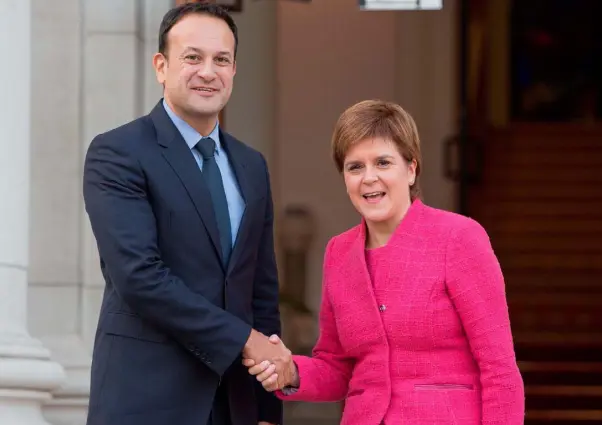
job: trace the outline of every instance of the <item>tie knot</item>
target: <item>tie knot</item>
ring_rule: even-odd
[[[204,137],[196,145],[197,149],[205,160],[214,157],[216,147],[216,143],[212,138],[208,137]]]

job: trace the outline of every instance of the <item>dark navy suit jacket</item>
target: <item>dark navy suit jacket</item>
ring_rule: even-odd
[[[106,283],[93,352],[88,425],[206,425],[219,382],[227,387],[233,425],[255,425],[262,420],[277,423],[282,422],[282,403],[264,390],[241,364],[241,353],[252,327],[265,334],[280,334],[280,316],[278,306],[278,285],[273,242],[273,208],[267,165],[262,155],[226,133],[220,133],[220,138],[235,172],[246,207],[228,266],[222,266],[219,236],[208,189],[191,152],[160,102],[150,114],[96,137],[90,145],[85,162],[83,188],[85,203],[100,254],[102,272]]]

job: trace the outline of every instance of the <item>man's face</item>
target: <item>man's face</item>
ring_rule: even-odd
[[[216,117],[230,99],[236,67],[234,55],[235,47],[235,37],[225,21],[208,15],[190,14],[174,25],[168,33],[166,55],[156,53],[154,60],[157,79],[164,87],[164,95],[167,102],[174,111],[183,118],[199,119]]]

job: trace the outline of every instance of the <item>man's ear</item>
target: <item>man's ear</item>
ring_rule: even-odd
[[[157,81],[163,86],[166,80],[167,65],[168,67],[167,58],[161,53],[156,53],[153,57],[153,66],[155,70]]]

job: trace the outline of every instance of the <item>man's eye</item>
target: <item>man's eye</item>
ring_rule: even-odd
[[[379,160],[377,164],[380,167],[385,167],[389,165],[390,165],[390,161],[386,160]]]
[[[184,58],[188,61],[198,61],[200,60],[200,56],[196,55],[188,55]]]
[[[227,64],[231,62],[230,61],[228,58],[224,57],[220,57],[216,59],[219,63],[223,63]]]

